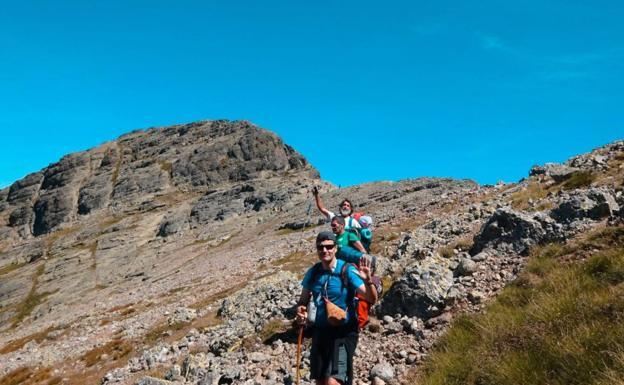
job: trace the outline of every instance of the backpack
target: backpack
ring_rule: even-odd
[[[364,299],[364,297],[357,293],[348,292],[348,296],[353,298],[353,307],[359,330],[363,328],[369,323],[369,316],[372,305]],[[343,286],[348,286],[347,275],[347,269],[349,265],[351,265],[358,269],[358,265],[354,263],[349,263],[345,262],[341,269],[340,275]],[[383,285],[381,279],[377,276],[372,275],[371,279],[377,290],[378,296],[381,296],[383,289]],[[314,282],[322,272],[322,267],[320,261],[314,265],[314,269],[311,280]],[[333,271],[331,275],[336,275]]]
[[[355,213],[349,219],[350,225],[354,219],[357,220],[360,225],[362,225],[361,218],[365,218],[369,224],[367,227],[362,226],[361,228],[352,227],[351,224],[349,228],[344,229],[357,235],[365,249],[367,253],[370,253],[370,249],[372,241],[373,234],[372,229],[372,218],[369,216],[363,214],[365,213]]]

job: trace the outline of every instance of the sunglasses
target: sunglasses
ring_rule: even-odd
[[[331,245],[317,245],[317,249],[318,251],[331,250],[335,248],[335,244]]]

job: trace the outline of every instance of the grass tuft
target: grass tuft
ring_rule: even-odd
[[[52,292],[37,293],[38,278],[45,272],[45,265],[41,263],[37,268],[32,278],[32,285],[29,292],[22,302],[16,305],[16,309],[14,317],[12,321],[11,328],[17,327],[25,318],[29,316],[34,309],[39,305],[44,302],[45,298],[59,290]]]
[[[473,246],[473,242],[472,238],[461,238],[447,245],[440,248],[438,252],[442,257],[447,258],[451,258],[454,254],[454,250],[458,250],[460,252],[465,251],[469,251],[472,246]]]
[[[26,265],[26,263],[11,263],[0,268],[0,276],[8,274]]]
[[[81,358],[84,362],[86,367],[90,367],[105,360],[104,355],[108,356],[107,360],[116,361],[129,355],[134,349],[131,343],[122,339],[115,339],[102,346],[93,349],[85,353]]]
[[[597,179],[597,175],[589,171],[576,171],[570,175],[568,179],[565,180],[562,184],[562,188],[565,190],[570,190],[580,188],[588,187]]]

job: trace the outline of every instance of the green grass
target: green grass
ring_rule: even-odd
[[[17,327],[25,318],[29,316],[36,307],[45,301],[48,296],[56,293],[58,289],[52,292],[47,292],[37,293],[38,278],[45,272],[45,265],[41,264],[36,270],[32,278],[32,285],[29,292],[22,302],[17,304],[11,326],[13,328]]]
[[[624,227],[612,227],[600,231],[572,245],[550,245],[541,249],[531,257],[525,269],[514,283],[505,288],[495,301],[489,305],[484,314],[459,316],[438,343],[422,368],[410,378],[409,382],[421,385],[484,385],[488,384],[505,385],[567,385],[610,384],[621,383],[624,373]]]

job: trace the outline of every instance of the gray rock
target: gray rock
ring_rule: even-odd
[[[188,213],[184,212],[178,212],[167,217],[161,222],[157,236],[162,237],[167,237],[172,235],[181,234],[190,228],[189,223]]]
[[[553,221],[538,213],[532,216],[518,212],[508,208],[499,208],[494,213],[482,227],[480,231],[474,238],[474,244],[470,252],[473,255],[477,255],[486,248],[501,249],[505,250],[506,245],[514,252],[522,254],[527,252],[531,246],[541,243],[554,240],[558,240],[562,237],[557,231],[557,227]]]
[[[8,223],[12,227],[27,226],[31,224],[34,218],[34,212],[32,211],[32,207],[26,206],[22,206],[15,209],[10,213]]]
[[[62,224],[69,221],[76,203],[72,193],[68,189],[62,188],[58,188],[42,195],[37,201],[34,206],[34,213],[35,215],[33,227],[33,235],[37,236],[48,233],[56,229]]]
[[[386,383],[385,381],[378,377],[373,377],[371,382],[372,384],[373,385],[385,385]]]
[[[387,382],[391,380],[395,377],[395,371],[393,366],[387,362],[382,362],[373,366],[370,372],[370,378],[374,378],[376,377],[382,380]]]
[[[596,220],[610,216],[618,212],[620,208],[611,191],[605,188],[591,188],[587,190],[577,190],[555,208],[551,212],[551,216],[559,222],[568,223],[577,219],[588,218]]]
[[[546,175],[552,178],[555,182],[559,183],[564,181],[570,177],[572,173],[579,171],[580,169],[575,167],[571,167],[566,165],[554,163],[547,163],[543,166],[535,166],[531,169],[530,174],[531,176],[538,175]]]
[[[96,210],[102,209],[107,207],[113,190],[112,180],[113,176],[113,171],[95,176],[80,189],[79,194],[77,210],[78,214],[84,215]]]
[[[252,362],[257,363],[261,362],[268,361],[271,359],[271,356],[265,354],[260,352],[253,352],[249,354],[249,358]]]
[[[483,293],[477,290],[474,290],[470,292],[469,291],[468,298],[471,302],[476,304],[481,303],[484,299],[485,297]]]
[[[404,326],[401,323],[397,322],[390,322],[392,323],[388,323],[385,327],[385,334],[394,334],[402,332],[404,330]]]
[[[174,311],[173,315],[168,318],[168,324],[173,325],[177,323],[187,323],[193,320],[197,317],[197,310],[193,309],[181,307],[177,307]]]
[[[437,326],[449,324],[452,320],[452,315],[450,312],[446,312],[436,317],[430,319],[425,322],[425,326],[428,328],[432,328]]]
[[[467,258],[463,258],[459,263],[459,264],[456,271],[460,275],[471,275],[475,272],[477,271],[477,264],[471,259]]]
[[[489,258],[489,253],[486,251],[482,251],[477,254],[471,257],[471,259],[475,262],[480,262],[484,261]]]
[[[165,379],[168,380],[172,381],[179,380],[181,377],[181,369],[180,365],[174,364],[170,369],[165,376]]]
[[[415,316],[424,319],[437,315],[444,308],[447,293],[453,284],[453,275],[451,271],[434,258],[428,258],[419,262],[407,269],[402,277],[397,281],[393,285],[380,303],[379,310],[382,314],[403,314],[411,317]]]
[[[15,182],[10,186],[7,198],[7,202],[14,204],[27,203],[32,204],[36,197],[40,189],[40,187],[44,177],[43,172],[36,172],[28,175],[22,179]]]
[[[152,377],[147,376],[142,378],[135,384],[138,385],[173,385],[174,383],[169,381]]]

